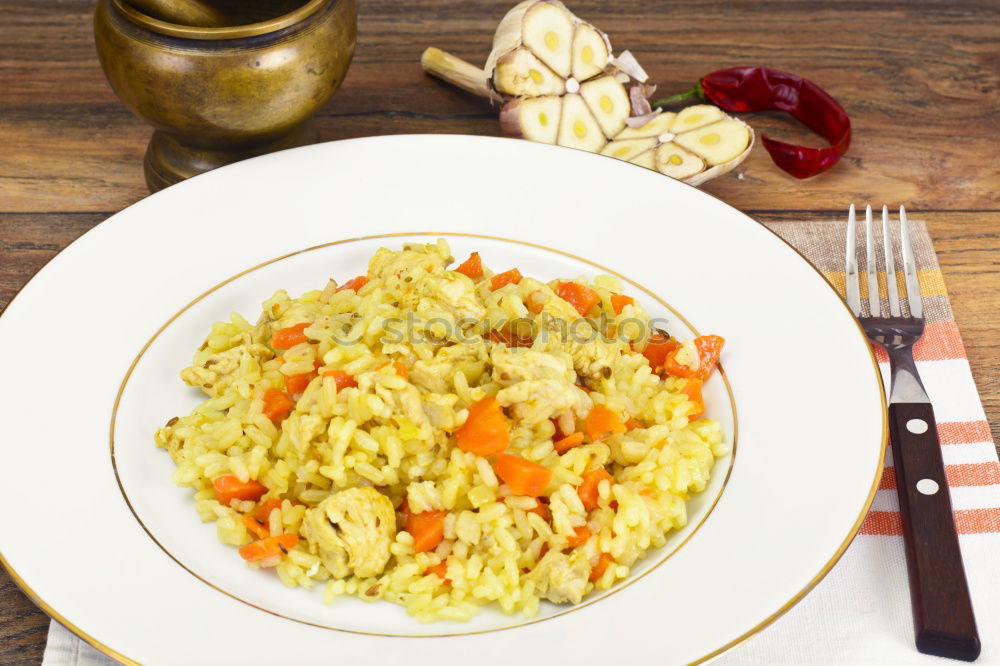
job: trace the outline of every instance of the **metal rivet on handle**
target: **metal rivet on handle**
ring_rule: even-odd
[[[906,427],[908,431],[914,434],[922,434],[927,432],[929,426],[927,422],[921,419],[911,419],[906,422]]]
[[[916,484],[916,488],[921,494],[928,495],[933,495],[937,493],[939,489],[939,484],[933,480],[928,478],[924,478],[919,480]]]

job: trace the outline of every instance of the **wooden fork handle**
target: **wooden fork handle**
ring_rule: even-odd
[[[969,661],[975,660],[980,655],[980,644],[959,545],[932,406],[926,403],[896,403],[889,406],[890,432],[900,508],[902,519],[917,647],[923,653]]]

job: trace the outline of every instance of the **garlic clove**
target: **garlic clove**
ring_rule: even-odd
[[[679,134],[673,139],[675,143],[701,157],[711,165],[719,165],[730,161],[741,155],[747,148],[750,143],[750,131],[747,125],[735,119],[726,117],[718,122],[690,131]]]
[[[648,150],[629,160],[629,162],[646,168],[652,170],[656,171],[655,153],[654,150]]]
[[[499,93],[515,96],[561,95],[565,90],[565,81],[545,65],[528,49],[518,48],[501,57],[497,62],[493,78],[494,86]]]
[[[606,137],[610,138],[614,137],[625,128],[631,108],[628,95],[623,85],[611,74],[582,83],[580,93],[600,125]]]
[[[709,105],[697,105],[683,108],[677,115],[670,131],[676,134],[689,131],[713,123],[726,117],[725,113],[717,107]]]
[[[571,75],[572,45],[574,28],[571,14],[562,5],[543,1],[535,4],[526,11],[523,17],[521,39],[524,45],[530,49],[555,72],[564,79]]]
[[[508,103],[501,109],[500,118],[501,128],[506,135],[554,145],[557,139],[562,106],[562,98],[557,96],[521,97]]]
[[[644,125],[638,128],[626,128],[616,135],[615,139],[625,139],[651,137],[657,137],[669,131],[670,126],[672,125],[677,114],[672,112],[665,112],[655,116],[648,122]]]
[[[601,73],[607,65],[609,56],[607,44],[604,37],[591,25],[584,23],[579,23],[576,27],[573,39],[572,52],[572,77],[579,81],[587,80]]]
[[[649,137],[647,138],[616,140],[609,143],[601,150],[601,154],[623,160],[628,161],[652,148],[656,145],[657,141],[655,137]]]
[[[568,94],[563,97],[563,105],[557,140],[558,145],[595,152],[601,150],[607,142],[599,124],[589,109],[583,98],[578,94]]]
[[[701,158],[687,151],[673,143],[666,143],[656,147],[655,154],[656,170],[675,179],[683,179],[698,173],[705,169],[705,164]]]

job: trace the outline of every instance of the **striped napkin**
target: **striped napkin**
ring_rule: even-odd
[[[920,654],[915,650],[902,532],[890,451],[887,456],[886,469],[871,511],[853,543],[838,564],[809,595],[769,627],[715,662],[726,666],[831,664],[842,665],[947,664],[946,660]],[[911,231],[927,323],[925,335],[913,350],[919,371],[934,405],[960,540],[983,645],[979,662],[985,664],[1000,660],[1000,588],[995,577],[1000,556],[1000,465],[930,239],[923,223],[911,221]],[[822,271],[828,281],[844,294],[844,238],[846,222],[779,222],[766,225],[784,238]],[[52,622],[43,662],[44,666],[95,666],[115,663]],[[877,355],[887,388],[889,384],[887,356],[878,348]],[[866,283],[861,280],[861,296],[866,299]]]

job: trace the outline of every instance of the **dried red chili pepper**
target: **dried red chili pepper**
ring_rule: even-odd
[[[737,67],[713,72],[704,77],[690,91],[654,102],[653,107],[668,105],[688,99],[698,99],[710,102],[726,111],[743,112],[779,110],[787,113],[830,142],[830,146],[822,149],[810,148],[773,140],[766,135],[762,135],[762,142],[777,166],[797,178],[808,178],[832,167],[848,149],[851,136],[850,119],[840,104],[820,87],[808,80],[798,76],[766,67]]]

